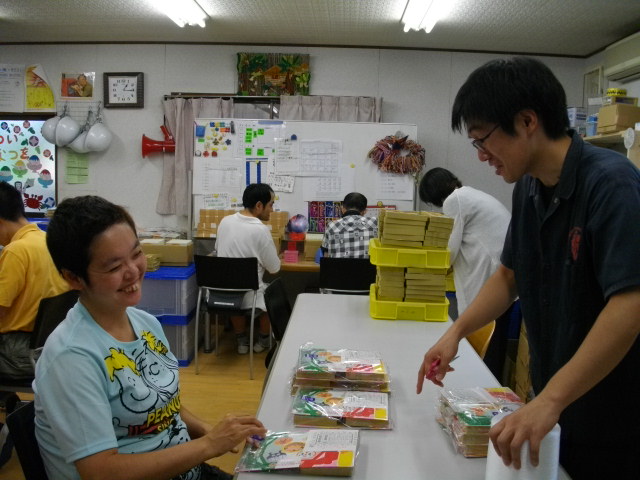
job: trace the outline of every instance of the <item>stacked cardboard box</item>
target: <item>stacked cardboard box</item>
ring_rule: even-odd
[[[407,268],[405,275],[406,284],[405,301],[418,302],[441,302],[445,296],[446,292],[446,270],[440,269]]]
[[[606,133],[610,133],[624,130],[628,128],[633,128],[636,122],[640,122],[640,107],[628,104],[616,103],[617,104],[605,105],[600,108],[598,116],[597,133],[601,134]]]
[[[186,266],[193,262],[193,244],[191,240],[185,240],[177,239],[165,241],[165,239],[144,239],[139,242],[145,255],[154,254],[160,256],[160,264],[163,266]]]
[[[427,224],[427,228],[424,237],[423,246],[427,247],[446,248],[448,247],[448,243],[453,227],[453,219],[436,212],[427,212],[429,220]]]
[[[405,269],[401,267],[386,267],[378,266],[377,268],[376,283],[378,287],[378,298],[382,300],[395,301],[403,301],[405,292]]]
[[[442,214],[433,212],[381,211],[379,219],[379,236],[382,246],[389,246],[415,248],[426,247],[447,248],[450,235],[453,228],[453,219]]]
[[[432,252],[445,253],[453,226],[453,219],[436,212],[389,211],[381,210],[379,218],[379,244],[374,240],[370,246],[370,250],[381,246],[380,250],[393,250],[407,253],[403,258],[411,260],[403,264],[399,254],[396,266],[389,265],[389,260],[384,260],[372,254],[372,263],[378,264],[376,281],[377,297],[380,301],[434,303],[445,302],[447,284],[446,279],[448,261],[439,268],[418,268],[415,258],[407,252],[425,253]]]
[[[304,243],[304,259],[308,261],[312,261],[315,259],[315,255],[317,251],[321,246],[323,238],[323,234],[306,233]]]
[[[379,223],[379,238],[383,246],[410,247],[422,247],[424,243],[426,229],[429,217],[426,213],[416,212],[392,211],[383,211],[380,212]]]
[[[228,209],[200,209],[199,221],[197,227],[196,237],[203,238],[212,238],[216,236],[219,223],[225,216],[234,214],[237,211]]]

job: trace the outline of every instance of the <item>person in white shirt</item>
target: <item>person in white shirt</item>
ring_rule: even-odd
[[[484,283],[496,270],[500,263],[500,257],[511,215],[502,203],[490,195],[468,186],[464,186],[454,174],[443,168],[433,168],[422,177],[419,188],[419,193],[422,201],[442,208],[444,215],[454,218],[454,225],[449,242],[459,316],[473,300]]]
[[[268,184],[248,184],[243,194],[243,202],[244,210],[223,218],[218,227],[216,245],[217,255],[221,257],[230,257],[239,258],[256,257],[258,261],[259,290],[255,306],[263,311],[259,318],[259,336],[253,347],[255,353],[259,353],[265,350],[269,345],[270,326],[264,299],[264,292],[266,285],[262,280],[265,270],[272,274],[278,272],[280,268],[280,259],[269,230],[262,222],[269,220],[273,207],[275,196],[274,192]],[[246,317],[242,316],[235,316],[231,319],[236,336],[238,354],[247,354],[249,350],[249,338]],[[243,300],[242,308],[251,308],[252,300],[252,295],[250,291]]]

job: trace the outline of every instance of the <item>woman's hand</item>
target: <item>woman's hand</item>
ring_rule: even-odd
[[[207,432],[204,438],[209,439],[212,443],[214,450],[212,457],[216,457],[224,454],[230,451],[234,453],[238,452],[238,445],[249,437],[255,436],[264,437],[266,434],[266,430],[263,424],[256,418],[252,416],[235,416],[228,413],[224,419]]]

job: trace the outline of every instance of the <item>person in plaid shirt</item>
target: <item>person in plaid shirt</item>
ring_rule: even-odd
[[[359,193],[353,192],[346,195],[342,203],[342,218],[329,224],[325,232],[321,248],[324,255],[331,257],[346,258],[369,258],[368,250],[369,240],[377,236],[377,219],[363,216],[366,210],[367,198]]]

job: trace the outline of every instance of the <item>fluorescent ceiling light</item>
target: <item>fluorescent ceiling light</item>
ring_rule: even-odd
[[[205,21],[208,16],[195,0],[155,0],[154,3],[157,7],[180,27],[184,27],[186,24],[191,25],[198,25],[203,28],[205,27]]]
[[[401,20],[404,25],[404,31],[424,29],[426,33],[430,33],[436,23],[448,13],[452,4],[452,0],[408,0],[406,8]]]

